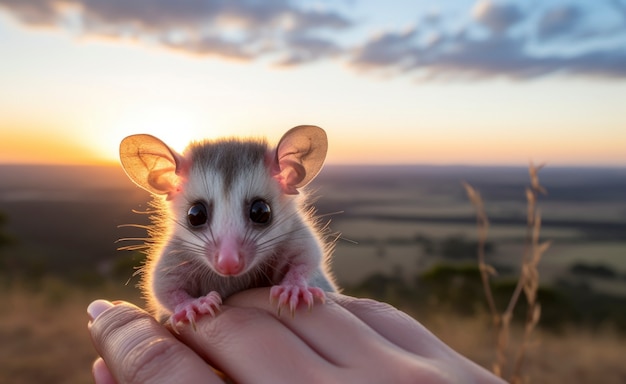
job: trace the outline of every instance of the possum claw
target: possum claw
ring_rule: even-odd
[[[272,287],[270,291],[270,302],[272,303],[277,302],[277,314],[280,316],[282,308],[288,308],[292,317],[294,317],[297,308],[300,303],[304,302],[310,311],[312,308],[316,299],[323,303],[325,298],[325,294],[322,289],[315,287],[311,287],[306,284],[294,284],[284,283],[280,285]]]
[[[216,292],[210,292],[210,293],[202,297],[190,299],[176,306],[175,310],[170,317],[170,322],[174,330],[177,332],[177,326],[179,322],[188,322],[195,331],[196,329],[196,320],[200,318],[203,315],[215,316],[222,302],[220,295]]]

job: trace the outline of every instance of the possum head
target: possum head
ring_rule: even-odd
[[[280,249],[297,243],[299,236],[307,236],[308,226],[302,219],[295,199],[300,189],[309,183],[319,172],[323,165],[327,150],[326,134],[321,128],[313,126],[298,126],[284,134],[275,149],[270,149],[263,140],[224,139],[194,142],[180,155],[156,137],[144,134],[129,136],[120,144],[120,157],[122,165],[129,178],[140,187],[166,200],[172,227],[168,239],[170,257],[179,257],[181,262],[206,264],[220,276],[243,276],[264,261],[280,253]]]

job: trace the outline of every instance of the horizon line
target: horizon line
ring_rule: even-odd
[[[565,168],[576,169],[626,169],[626,163],[622,164],[582,163],[574,164],[564,163],[534,162],[526,163],[457,163],[397,162],[364,163],[352,162],[326,162],[323,167],[333,167],[378,168],[406,168],[410,167],[433,168],[528,168],[530,164],[540,165],[544,164],[546,168],[553,169],[561,169]],[[100,167],[104,168],[121,167],[120,162],[110,161],[112,162],[104,161],[100,162],[86,162],[82,163],[74,162],[61,163],[49,162],[0,162],[0,167],[72,167]]]

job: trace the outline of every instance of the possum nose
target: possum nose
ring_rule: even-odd
[[[216,268],[217,272],[223,275],[236,275],[243,270],[243,262],[239,252],[238,248],[233,241],[226,241],[222,243],[217,256],[216,264]]]

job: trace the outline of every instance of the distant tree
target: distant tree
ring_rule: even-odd
[[[6,234],[4,233],[3,228],[6,223],[7,219],[6,220],[6,215],[1,212],[0,213],[0,247],[8,245],[12,243],[12,238]]]
[[[440,247],[440,253],[444,258],[452,260],[462,260],[475,259],[477,256],[477,250],[478,242],[467,240],[463,235],[453,235],[442,240]],[[494,244],[488,241],[484,246],[484,250],[486,254],[491,254],[494,250]]]
[[[7,221],[6,215],[0,212],[0,273],[5,272],[9,267],[9,262],[7,254],[4,251],[7,247],[15,242],[15,240],[5,232],[4,228]]]
[[[423,251],[426,255],[434,255],[436,252],[436,246],[435,242],[432,238],[427,236],[420,233],[419,233],[414,236],[414,241],[417,243],[422,245]]]
[[[413,286],[408,285],[401,275],[402,271],[401,267],[395,267],[391,275],[380,272],[376,272],[369,276],[359,283],[350,287],[345,287],[344,293],[360,297],[367,297],[387,302],[398,307],[403,303],[407,303],[414,302],[416,295]]]
[[[576,263],[570,267],[570,270],[573,274],[583,276],[596,277],[609,279],[613,279],[618,277],[618,273],[611,267],[603,264],[591,265],[583,263]]]
[[[424,295],[429,296],[427,302],[436,302],[438,307],[445,308],[461,314],[470,315],[474,314],[477,308],[484,305],[483,291],[480,276],[480,272],[477,266],[473,264],[447,264],[436,264],[429,269],[416,276],[416,285],[420,287],[420,291]]]

